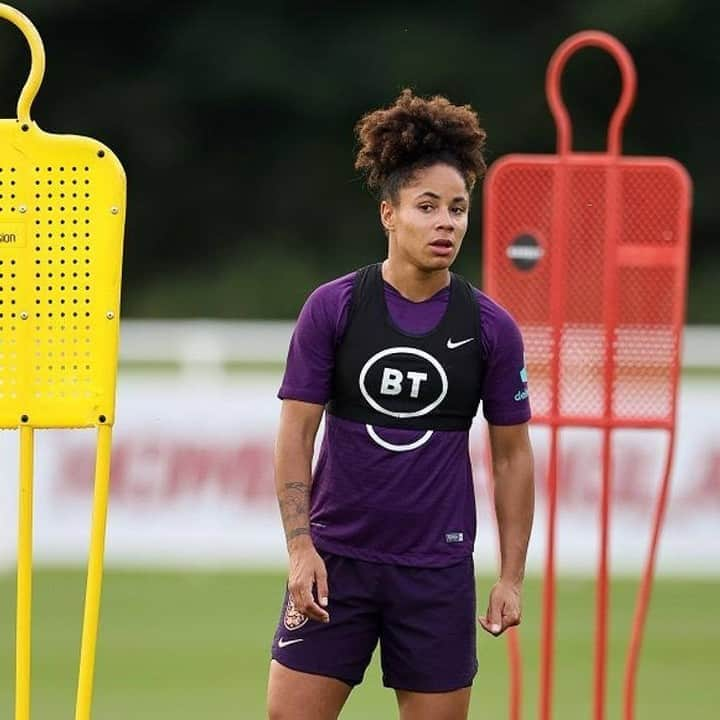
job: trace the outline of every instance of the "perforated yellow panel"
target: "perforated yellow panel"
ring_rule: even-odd
[[[35,124],[0,119],[0,427],[11,428],[24,424],[35,427],[83,427],[114,422],[122,251],[126,195],[125,173],[115,155],[100,143],[85,137],[44,133]]]

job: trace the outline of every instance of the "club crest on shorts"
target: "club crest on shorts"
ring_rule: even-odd
[[[284,615],[283,623],[286,629],[290,631],[296,630],[305,625],[308,621],[308,617],[297,610],[292,599],[289,595],[288,598]]]

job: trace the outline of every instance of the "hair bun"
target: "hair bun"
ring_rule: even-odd
[[[410,88],[405,88],[392,106],[367,113],[356,125],[355,130],[360,146],[355,163],[355,168],[365,174],[370,191],[387,193],[387,180],[399,171],[412,171],[437,161],[450,162],[460,171],[470,190],[486,168],[483,152],[486,134],[480,126],[477,114],[469,105],[457,106],[441,95],[428,98],[416,97]]]

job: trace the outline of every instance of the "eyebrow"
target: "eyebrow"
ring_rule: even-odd
[[[434,199],[439,200],[441,199],[441,196],[431,191],[424,191],[415,198],[418,199],[424,196],[428,196]],[[461,201],[463,202],[467,202],[467,198],[463,196],[456,196],[451,202],[457,202]]]

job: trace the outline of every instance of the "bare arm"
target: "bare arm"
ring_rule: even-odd
[[[290,400],[284,400],[282,404],[280,423],[275,446],[275,475],[276,491],[286,538],[289,549],[296,544],[297,539],[309,535],[309,501],[312,482],[311,469],[315,438],[323,412],[323,405]]]
[[[322,405],[290,400],[283,400],[275,449],[275,486],[289,554],[289,569],[288,588],[296,609],[312,618],[327,622],[330,616],[321,606],[327,605],[328,592],[326,572],[324,562],[315,549],[310,536],[309,514],[310,492],[312,481],[311,468],[315,438],[324,409]],[[316,586],[319,604],[315,602],[312,591],[313,585]]]
[[[481,626],[493,635],[500,635],[506,628],[519,624],[521,617],[520,595],[524,577],[527,549],[534,515],[534,501],[533,456],[528,433],[528,424],[510,426],[489,426],[493,471],[495,504],[500,544],[501,561],[500,578],[491,591],[487,615],[480,618]]]

